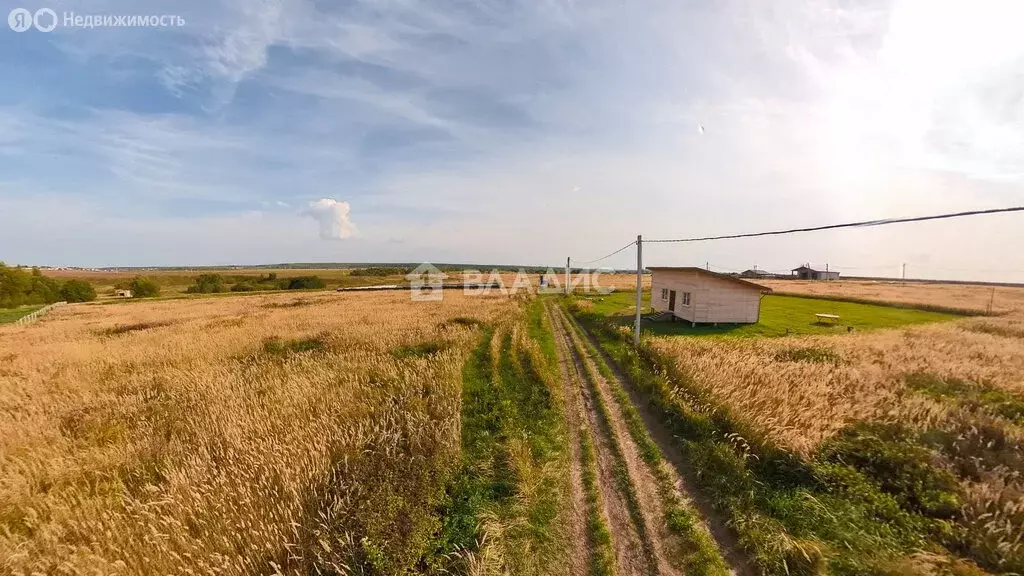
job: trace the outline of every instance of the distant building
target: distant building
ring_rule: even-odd
[[[740,278],[751,278],[755,279],[768,278],[773,278],[775,274],[762,270],[755,269],[749,269],[742,272],[739,275]]]
[[[793,276],[797,279],[804,280],[835,280],[839,279],[840,273],[836,271],[823,271],[812,269],[808,264],[800,267],[796,268],[791,271]]]
[[[132,298],[132,291],[125,289],[117,289],[115,292],[116,297],[123,298]]]
[[[756,323],[759,319],[761,294],[770,293],[771,289],[733,276],[711,272],[698,267],[651,267],[652,281],[652,292],[651,305],[656,311],[671,312],[675,317],[694,323]]]

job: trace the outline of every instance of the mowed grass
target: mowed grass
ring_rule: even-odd
[[[0,324],[11,323],[16,321],[24,316],[42,308],[41,304],[34,306],[25,306],[9,309],[4,309],[0,308]]]
[[[790,296],[767,295],[762,298],[760,322],[752,324],[691,325],[685,321],[667,322],[643,322],[642,329],[656,335],[685,335],[706,336],[715,335],[741,337],[769,337],[793,335],[821,335],[886,328],[953,320],[959,317],[953,314],[887,306]],[[623,325],[632,324],[635,307],[635,292],[618,292],[607,295],[586,297],[591,312],[613,317]],[[832,314],[840,317],[834,326],[817,323],[816,314]],[[643,313],[650,312],[649,295],[644,293]]]

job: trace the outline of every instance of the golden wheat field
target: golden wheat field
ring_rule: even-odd
[[[897,281],[869,281],[847,280],[822,282],[793,280],[766,280],[756,281],[778,292],[828,297],[840,297],[923,306],[933,306],[987,312],[990,305],[993,313],[1024,313],[1024,287],[965,284],[931,283],[904,283]]]
[[[995,325],[994,319],[967,319],[952,323],[834,336],[810,336],[767,339],[710,339],[665,337],[653,339],[653,346],[675,360],[677,367],[780,444],[807,455],[820,443],[852,421],[887,419],[924,425],[934,424],[947,411],[944,404],[906,391],[905,378],[909,374],[928,373],[943,379],[959,379],[982,383],[1024,395],[1024,338],[980,332],[976,328]],[[826,351],[823,361],[792,361],[792,350]]]
[[[397,572],[417,559],[419,542],[437,527],[430,507],[459,453],[459,400],[462,364],[480,334],[476,323],[515,314],[509,298],[469,298],[453,292],[442,302],[410,304],[408,292],[363,294],[289,294],[112,305],[80,305],[61,308],[29,328],[0,327],[0,526],[0,574],[227,574],[344,572],[358,533],[360,550],[387,549],[381,570]],[[419,354],[425,342],[431,354]]]
[[[1024,484],[1020,477],[1024,455],[1024,289],[1000,288],[997,295],[1010,310],[998,316],[966,317],[949,322],[866,332],[820,336],[798,336],[769,339],[656,337],[649,342],[678,371],[755,430],[766,441],[810,458],[829,440],[860,424],[887,423],[916,430],[943,454],[940,461],[958,476],[962,495],[961,513],[974,538],[970,543],[976,556],[1019,565],[1024,549]],[[794,282],[783,285],[790,292],[806,286],[805,292],[957,308],[980,307],[987,287],[912,285],[904,287],[873,288],[837,282]]]

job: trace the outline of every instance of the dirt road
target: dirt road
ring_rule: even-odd
[[[586,501],[585,490],[577,487],[585,472],[580,457],[580,442],[591,441],[593,448],[601,517],[606,524],[613,556],[613,573],[619,575],[750,574],[730,533],[712,517],[710,531],[707,522],[710,510],[691,497],[680,472],[685,464],[671,445],[672,437],[656,419],[639,405],[624,381],[601,360],[593,344],[565,312],[552,303],[548,303],[548,316],[554,333],[564,387],[569,428],[579,431],[581,440],[573,443],[574,510],[578,520],[585,517]],[[584,562],[592,569],[596,557],[594,536],[585,532],[574,537],[583,539],[586,549],[573,555],[572,574],[587,572],[579,564]],[[669,521],[682,515],[693,519],[692,526],[681,528]]]

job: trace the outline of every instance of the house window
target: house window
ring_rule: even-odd
[[[689,306],[691,302],[691,293],[689,292],[684,292],[682,293],[681,304],[684,306]]]
[[[669,295],[669,290],[666,288],[662,288],[661,291],[661,299],[663,300],[667,300]]]

